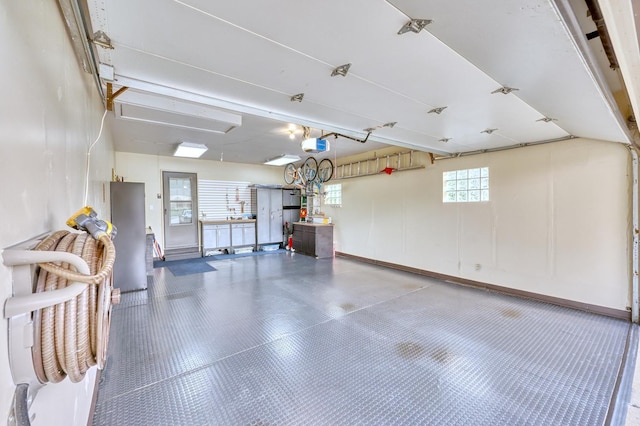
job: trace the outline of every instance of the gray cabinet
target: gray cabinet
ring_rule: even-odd
[[[297,253],[305,254],[319,258],[329,258],[333,256],[333,225],[298,223],[294,223],[293,243],[293,247]]]
[[[301,195],[301,191],[298,189],[290,189],[284,188],[282,191],[283,215],[284,242],[286,243],[289,234],[293,233],[293,223],[299,221],[300,217]]]
[[[282,192],[282,188],[254,188],[252,197],[255,201],[254,208],[253,206],[256,222],[257,245],[262,245],[274,243],[281,244],[284,238],[283,233],[283,221]]]
[[[285,207],[295,207],[299,208],[301,204],[300,205],[301,191],[298,189],[282,189],[282,205]]]

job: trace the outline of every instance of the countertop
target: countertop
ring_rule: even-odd
[[[294,222],[291,224],[296,225],[300,225],[312,227],[320,227],[333,226],[333,223],[323,224],[325,223],[319,223],[299,222]]]

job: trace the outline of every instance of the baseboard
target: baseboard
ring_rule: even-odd
[[[521,290],[481,282],[435,272],[393,263],[367,258],[336,251],[336,256],[347,258],[362,262],[430,277],[453,283],[475,287],[497,292],[557,305],[575,309],[594,313],[605,316],[631,321],[631,312],[589,304]]]

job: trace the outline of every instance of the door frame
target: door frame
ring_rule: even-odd
[[[186,251],[199,250],[198,208],[197,173],[183,172],[162,171],[162,193],[163,201],[162,206],[163,230],[165,250],[165,255],[174,251]],[[169,212],[171,200],[170,197],[170,190],[168,183],[170,178],[186,178],[190,179],[191,191],[191,226],[187,227],[183,224],[179,225],[184,229],[189,229],[192,231],[183,233],[187,239],[185,242],[176,244],[175,237],[169,231],[172,225]]]

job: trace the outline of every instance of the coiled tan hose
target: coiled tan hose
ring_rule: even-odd
[[[52,234],[40,243],[34,250],[46,250],[65,251],[78,255],[86,261],[92,275],[84,275],[77,272],[67,263],[41,263],[35,292],[48,291],[63,288],[73,282],[81,282],[89,284],[81,294],[69,301],[39,310],[34,312],[35,340],[32,352],[35,371],[40,382],[61,382],[67,375],[73,383],[81,381],[89,368],[97,364],[99,368],[103,368],[106,357],[109,331],[112,293],[116,304],[119,291],[112,290],[111,273],[115,259],[115,249],[110,238],[105,234],[97,241],[88,233],[73,233],[66,231],[59,231]]]

